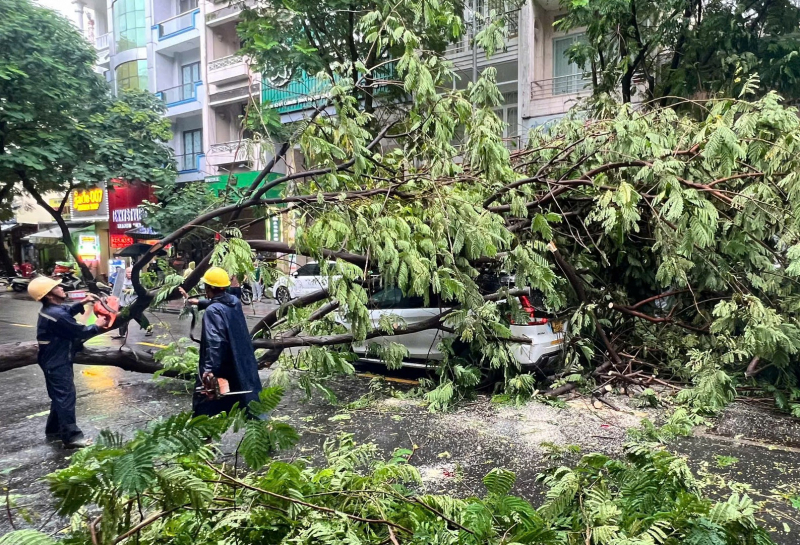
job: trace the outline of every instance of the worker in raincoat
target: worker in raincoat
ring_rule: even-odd
[[[73,316],[84,313],[84,305],[96,301],[96,296],[90,294],[81,302],[70,305],[64,304],[67,298],[59,280],[42,276],[32,279],[28,287],[28,293],[37,301],[41,301],[43,305],[39,313],[37,325],[38,363],[44,372],[47,390],[51,403],[50,410],[45,429],[46,437],[51,440],[61,440],[65,448],[83,448],[89,443],[76,423],[76,392],[73,377],[73,360],[75,353],[81,349],[84,341],[102,332],[107,327],[107,318],[99,315],[94,325],[85,326],[77,322]]]
[[[199,310],[204,310],[200,347],[199,371],[193,402],[194,414],[212,416],[231,409],[238,401],[239,407],[247,407],[250,402],[258,399],[262,388],[258,373],[258,368],[250,335],[239,299],[225,291],[230,285],[230,276],[220,267],[211,267],[202,278],[207,299],[201,300],[189,299],[188,303],[198,305]],[[225,395],[225,389],[220,386],[226,381],[232,395]],[[186,292],[181,289],[183,296],[187,298]]]

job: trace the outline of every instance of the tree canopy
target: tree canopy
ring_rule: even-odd
[[[165,107],[150,93],[133,91],[114,96],[108,84],[94,70],[96,55],[94,49],[68,21],[51,10],[37,6],[28,0],[9,0],[0,4],[0,182],[16,190],[28,191],[62,228],[64,243],[77,260],[77,253],[60,213],[72,188],[107,182],[112,179],[140,180],[158,184],[175,177],[171,151],[165,142],[171,138],[170,123],[163,115]],[[53,209],[40,195],[50,190],[65,194],[60,209]],[[91,275],[85,266],[82,273],[91,281]]]
[[[586,29],[586,40],[573,46],[571,55],[585,71],[591,73],[595,93],[620,95],[625,103],[638,93],[639,100],[659,99],[661,106],[678,101],[680,97],[699,98],[712,95],[736,96],[750,76],[757,75],[760,81],[759,94],[774,90],[793,102],[797,100],[800,71],[800,5],[791,0],[668,0],[662,3],[643,0],[571,0],[564,3],[567,13],[554,25],[560,30]]]

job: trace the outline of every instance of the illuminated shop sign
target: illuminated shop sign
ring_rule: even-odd
[[[91,189],[80,190],[76,190],[73,196],[73,203],[75,210],[82,212],[93,211],[99,210],[104,198],[104,190],[101,188],[89,188]]]
[[[70,194],[71,219],[84,219],[94,221],[108,221],[108,201],[105,183],[97,186],[88,188],[80,188],[73,190]]]

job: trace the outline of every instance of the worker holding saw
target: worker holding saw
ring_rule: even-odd
[[[212,267],[202,277],[207,299],[203,300],[188,299],[186,292],[181,288],[181,292],[190,304],[196,304],[200,310],[205,310],[202,321],[202,330],[200,342],[199,371],[193,402],[194,415],[206,415],[210,416],[229,411],[237,401],[240,407],[247,407],[250,402],[258,399],[262,388],[258,373],[258,368],[250,335],[240,301],[233,295],[226,292],[231,282],[226,271],[218,267]]]
[[[84,312],[84,304],[97,303],[98,299],[95,295],[90,294],[81,302],[70,305],[64,304],[67,298],[59,280],[41,276],[32,280],[28,287],[28,293],[37,301],[41,301],[43,305],[40,311],[37,326],[38,362],[45,375],[47,391],[51,401],[50,411],[45,428],[47,438],[53,440],[61,439],[64,447],[69,449],[86,447],[89,443],[76,423],[76,392],[73,377],[73,360],[75,353],[81,349],[84,341],[103,332],[110,324],[106,316],[98,316],[95,325],[85,326],[77,322],[73,317]]]

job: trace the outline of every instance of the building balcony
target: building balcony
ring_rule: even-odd
[[[169,55],[178,52],[199,48],[200,44],[200,31],[197,22],[201,9],[196,8],[160,22],[152,27],[156,52]]]
[[[97,54],[98,60],[97,64],[101,66],[108,65],[110,57],[114,53],[113,49],[114,43],[112,33],[107,33],[97,37],[94,41],[94,43]]]
[[[238,163],[243,163],[254,164],[258,156],[257,145],[248,139],[212,144],[209,149],[206,159],[206,163],[210,166],[216,167]]]
[[[195,113],[201,111],[204,102],[203,81],[188,83],[162,90],[155,94],[167,105],[167,117],[185,117]]]
[[[280,86],[276,85],[268,80],[262,80],[262,102],[268,105],[280,113],[288,113],[303,110],[320,104],[327,94],[330,87],[329,82],[312,76],[304,75],[297,79],[293,80]]]
[[[203,180],[206,174],[206,163],[205,154],[201,153],[190,153],[190,154],[175,155],[176,165],[178,173],[176,180],[177,183],[182,183]]]
[[[559,115],[565,113],[580,100],[591,95],[591,82],[581,74],[574,74],[530,82],[529,106],[528,111],[523,113],[524,117],[535,117]]]
[[[217,59],[208,62],[208,83],[218,85],[228,83],[239,80],[246,80],[249,75],[249,70],[244,58],[237,54],[233,54]]]
[[[210,27],[218,26],[233,21],[238,21],[242,10],[245,6],[252,7],[256,4],[254,0],[212,0],[212,3],[207,3],[206,12],[206,25]]]
[[[467,22],[466,31],[459,41],[451,44],[445,49],[445,56],[454,61],[459,68],[463,68],[464,63],[471,60],[473,52],[473,38],[485,27],[488,20],[488,14],[480,15],[474,32],[472,28],[473,23]],[[506,53],[516,53],[519,41],[519,29],[520,9],[511,9],[504,13],[507,29],[506,44]],[[497,57],[503,54],[502,50],[498,52],[491,59],[487,59],[484,50],[479,47],[477,53],[477,62],[481,66],[498,62]]]
[[[239,86],[231,89],[210,94],[208,99],[209,105],[215,107],[242,101],[248,100],[251,96],[258,97],[261,90],[261,84],[258,82],[253,82],[252,84]]]

